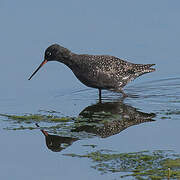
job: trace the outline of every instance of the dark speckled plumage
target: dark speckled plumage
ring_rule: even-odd
[[[98,103],[97,104],[86,107],[79,115],[82,119],[82,117],[87,120],[85,121],[88,123],[79,126],[72,129],[71,132],[85,132],[95,134],[103,138],[104,138],[117,134],[131,126],[137,125],[142,123],[154,121],[153,119],[156,115],[154,113],[150,113],[142,112],[131,106],[125,104],[121,101],[118,102],[114,102]]]
[[[99,89],[100,97],[101,95],[101,90],[104,89],[110,90],[123,93],[122,88],[129,82],[142,75],[143,74],[155,71],[155,69],[150,67],[156,64],[136,64],[125,61],[113,56],[105,55],[99,55],[77,54],[71,52],[71,51],[57,44],[53,44],[46,49],[45,54],[44,61],[39,67],[32,75],[29,79],[31,79],[34,74],[38,71],[40,67],[48,61],[58,61],[68,66],[79,80],[88,87],[97,88]]]

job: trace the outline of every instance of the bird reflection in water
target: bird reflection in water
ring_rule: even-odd
[[[87,119],[91,123],[98,119],[98,121],[104,121],[104,119],[110,119],[110,121],[107,121],[100,125],[102,126],[96,125],[86,125],[80,126],[72,130],[72,132],[79,132],[84,131],[88,133],[92,133],[103,138],[105,138],[119,133],[127,128],[131,126],[136,125],[147,122],[156,121],[152,119],[156,116],[154,113],[147,113],[139,111],[135,108],[131,106],[125,104],[121,101],[117,102],[112,102],[98,103],[94,105],[86,107],[79,115]]]
[[[71,144],[79,139],[76,138],[66,137],[54,135],[49,134],[49,133],[42,129],[41,130],[41,131],[44,135],[45,136],[46,144],[48,148],[49,149],[55,152],[59,152],[71,145],[73,145]],[[41,127],[37,124],[36,122],[36,126],[39,127]]]
[[[117,134],[131,126],[136,125],[147,122],[156,121],[152,119],[156,116],[154,113],[148,113],[142,112],[131,106],[125,104],[121,101],[117,102],[113,102],[97,103],[97,104],[86,107],[79,115],[80,119],[84,122],[80,125],[81,123],[74,121],[74,125],[72,129],[71,130],[72,134],[75,133],[77,137],[78,133],[80,138],[58,136],[56,135],[52,135],[41,129],[41,132],[45,135],[46,143],[47,147],[53,151],[56,152],[60,151],[66,148],[76,141],[84,138],[90,137],[89,134],[92,134],[99,137],[104,138]],[[83,134],[83,138],[80,135],[82,132]],[[85,134],[87,134],[87,137],[85,137]],[[38,123],[36,126],[39,127]]]

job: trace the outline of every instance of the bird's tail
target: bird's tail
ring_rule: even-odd
[[[136,72],[141,74],[139,75],[151,72],[154,72],[155,70],[155,68],[152,68],[150,67],[156,65],[154,64],[136,64],[135,67],[136,65],[135,69],[135,73]]]

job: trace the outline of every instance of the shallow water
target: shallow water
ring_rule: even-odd
[[[152,1],[147,4],[143,0],[133,5],[131,1],[102,4],[98,2],[92,1],[85,4],[81,1],[73,2],[57,1],[53,4],[33,1],[27,5],[21,1],[16,4],[2,2],[1,11],[2,29],[0,46],[2,50],[0,56],[1,60],[0,75],[1,88],[0,99],[0,110],[1,134],[0,138],[1,146],[0,152],[1,156],[1,179],[30,179],[34,178],[39,179],[118,179],[123,175],[131,174],[132,171],[113,172],[108,170],[105,174],[100,170],[93,168],[96,164],[91,158],[84,158],[74,157],[69,155],[83,155],[93,152],[105,150],[110,152],[124,153],[140,152],[146,150],[153,152],[160,150],[166,151],[171,150],[180,156],[179,130],[180,124],[180,107],[179,42],[178,34],[180,29],[178,2],[162,1]],[[59,43],[78,53],[101,54],[109,54],[124,58],[128,57],[129,61],[136,63],[156,63],[156,72],[147,74],[137,79],[124,88],[129,97],[123,99],[121,94],[108,91],[103,91],[102,105],[98,103],[98,91],[84,86],[77,80],[69,69],[60,63],[55,62],[47,63],[36,75],[31,81],[27,80],[33,71],[41,62],[45,48],[55,42]],[[49,139],[45,138],[40,130],[41,128],[51,135]],[[125,179],[131,179],[136,178],[131,176]],[[172,157],[171,152],[166,157]],[[42,128],[36,127],[37,123]],[[95,27],[93,31],[91,27]]]

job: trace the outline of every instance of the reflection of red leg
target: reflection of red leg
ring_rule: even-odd
[[[42,133],[46,136],[50,135],[44,130],[41,130]],[[40,127],[37,122],[36,125],[38,127]]]
[[[41,130],[42,133],[46,136],[50,135],[44,130]]]

